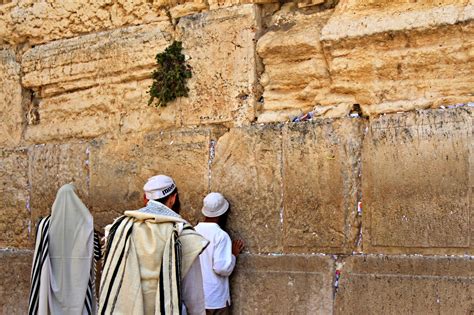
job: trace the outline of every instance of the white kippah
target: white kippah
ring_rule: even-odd
[[[175,190],[176,186],[172,178],[168,176],[164,175],[158,175],[152,177],[148,179],[147,183],[143,187],[147,200],[154,200],[163,198],[171,194]]]
[[[228,201],[224,198],[222,194],[214,192],[211,192],[204,198],[203,203],[202,213],[207,217],[217,217],[223,214],[228,210],[229,206],[229,205]]]

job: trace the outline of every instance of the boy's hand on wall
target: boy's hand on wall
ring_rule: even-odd
[[[232,253],[234,256],[238,256],[240,254],[244,247],[244,242],[241,240],[234,240],[232,243]]]

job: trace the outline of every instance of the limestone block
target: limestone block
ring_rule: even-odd
[[[52,205],[56,197],[57,190],[63,185],[71,182],[75,185],[78,195],[86,206],[90,206],[89,199],[89,159],[90,151],[88,143],[64,143],[62,144],[51,144],[31,146],[28,151],[29,163],[29,180],[31,187],[31,207],[33,224],[36,224],[39,218],[50,214]]]
[[[233,313],[238,314],[332,314],[332,287],[333,265],[332,259],[328,256],[286,256],[239,255],[237,262],[237,267],[233,277],[231,290],[233,301]]]
[[[0,8],[0,15],[3,26],[0,30],[0,37],[5,43],[16,44],[27,42],[31,44],[40,44],[60,39],[69,38],[85,34],[132,25],[146,24],[167,19],[165,11],[160,8],[159,1],[134,0],[82,1],[43,1],[21,0]]]
[[[356,223],[357,206],[360,190],[359,178],[360,166],[360,157],[365,124],[361,119],[327,120],[290,124],[284,129],[283,146],[283,165],[284,211],[283,215],[284,227],[284,246],[285,252],[351,252],[356,242],[358,227]]]
[[[0,313],[5,314],[27,314],[28,310],[28,303],[30,283],[30,277],[33,253],[30,251],[18,251],[2,250],[0,253],[0,271],[2,275],[0,278]]]
[[[393,256],[352,256],[345,260],[339,283],[339,289],[335,299],[334,314],[463,314],[470,314],[474,309],[471,298],[474,294],[474,260],[468,257],[447,257]]]
[[[208,4],[201,2],[187,2],[182,4],[181,4],[171,8],[169,12],[172,18],[175,19],[181,18],[181,17],[193,14],[198,13],[208,8]]]
[[[149,177],[160,174],[165,174],[173,177],[178,187],[182,209],[181,214],[192,223],[197,223],[202,205],[202,200],[208,191],[209,181],[208,161],[210,134],[209,130],[190,130],[184,130],[155,132],[124,137],[114,140],[105,140],[95,142],[91,150],[91,199],[97,224],[103,226],[111,222],[117,216],[129,209],[137,209],[143,206],[143,186]]]
[[[257,51],[263,62],[265,69],[261,77],[260,82],[264,89],[263,96],[264,100],[258,118],[259,122],[268,121],[271,114],[275,112],[281,115],[275,119],[284,121],[289,119],[290,110],[299,110],[303,112],[307,112],[317,105],[323,106],[345,104],[353,104],[353,98],[349,95],[338,94],[331,91],[331,79],[323,49],[319,39],[319,33],[332,14],[332,9],[323,12],[314,14],[276,13],[270,26],[270,30],[260,38],[257,44]],[[345,111],[341,116],[348,115]]]
[[[26,150],[19,149],[17,150],[6,150],[2,149],[0,152],[0,193],[1,197],[0,206],[0,247],[24,247],[28,245],[28,240],[31,226],[29,206],[28,175],[28,159]]]
[[[0,51],[0,98],[2,101],[0,104],[0,146],[5,147],[12,147],[17,145],[21,139],[23,128],[23,118],[24,114],[22,108],[22,90],[20,82],[20,65],[16,61],[14,51],[6,49]]]
[[[455,109],[426,111],[387,115],[371,121],[368,133],[365,139],[362,162],[364,218],[364,247],[367,251],[384,252],[446,253],[461,254],[472,252],[473,215],[472,210],[472,180],[473,176],[472,157],[472,108],[463,107]]]
[[[140,133],[139,135],[123,137],[116,139],[107,139],[92,141],[90,149],[90,203],[93,210],[94,219],[97,226],[101,228],[110,223],[117,217],[121,215],[126,210],[137,209],[143,206],[143,192],[142,188],[147,178],[141,175],[141,163],[143,159],[142,149],[143,137]]]
[[[321,32],[321,36],[332,82],[332,91],[353,96],[364,112],[369,115],[375,115],[386,112],[408,111],[412,110],[473,101],[472,88],[474,84],[472,51],[474,43],[472,7],[463,1],[442,1],[438,2],[420,1],[416,4],[397,1],[368,2],[364,1],[342,1]],[[366,11],[356,11],[361,6],[371,7]]]
[[[224,123],[240,125],[253,121],[254,117],[256,78],[255,40],[259,29],[259,11],[257,6],[251,5],[242,5],[203,13],[181,18],[178,24],[179,40],[183,42],[185,52],[190,58],[188,62],[193,67],[193,77],[188,81],[189,97],[180,99],[179,105],[183,123],[187,125],[192,125],[214,123]]]
[[[245,241],[246,249],[252,253],[271,252],[282,252],[282,194],[281,187],[282,183],[281,166],[282,159],[281,154],[281,127],[271,125],[237,128],[232,129],[218,140],[215,149],[215,157],[211,165],[211,191],[221,192],[229,201],[231,205],[228,224],[232,237],[240,238]]]
[[[148,97],[147,91],[151,83],[151,74],[156,64],[155,55],[166,47],[171,39],[169,23],[130,27],[102,33],[87,35],[72,39],[62,40],[32,48],[23,55],[22,66],[24,72],[23,85],[35,91],[39,101],[40,124],[27,128],[26,138],[30,141],[38,143],[55,139],[63,139],[68,137],[89,138],[112,132],[126,132],[147,130],[175,124],[175,115],[173,109],[156,109],[147,107]]]
[[[180,214],[191,223],[196,224],[201,215],[202,201],[208,192],[209,188],[209,154],[211,131],[203,129],[188,129],[175,131],[150,133],[145,136],[143,147],[143,173],[146,178],[162,173],[171,176],[175,181],[178,188],[182,208]]]

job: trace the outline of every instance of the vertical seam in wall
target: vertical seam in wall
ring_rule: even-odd
[[[31,204],[31,198],[32,192],[31,194],[32,189],[31,180],[31,168],[30,153],[31,147],[28,147],[26,150],[28,167],[27,165],[27,196],[26,207],[29,213],[28,232],[28,241],[31,241],[32,233],[32,226],[34,227],[32,215]]]
[[[285,165],[284,161],[285,155],[284,137],[287,127],[288,129],[288,124],[282,124],[284,125],[280,125],[280,152],[281,156],[280,157],[280,177],[281,181],[280,188],[281,189],[280,194],[281,198],[280,203],[280,222],[281,226],[280,230],[281,236],[281,251],[283,254],[284,250],[284,201],[285,195],[284,193],[285,189],[284,182],[285,184],[284,177],[284,165]]]

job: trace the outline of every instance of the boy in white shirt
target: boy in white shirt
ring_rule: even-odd
[[[236,259],[244,247],[244,243],[240,240],[236,240],[232,242],[228,234],[223,230],[227,217],[229,206],[228,201],[219,193],[212,192],[204,198],[202,212],[205,217],[204,222],[200,222],[194,229],[210,242],[208,246],[200,256],[200,259],[203,281],[205,299],[206,315],[212,315],[229,314],[230,298],[229,277],[235,267]]]

